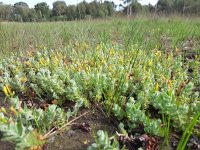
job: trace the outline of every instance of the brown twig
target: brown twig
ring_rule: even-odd
[[[58,133],[68,126],[69,126],[75,121],[85,115],[89,113],[89,111],[86,112],[79,116],[73,119],[61,127],[57,130],[53,132],[52,132],[54,128],[46,134],[46,138],[45,136],[46,139],[49,138],[54,135]]]
[[[52,132],[53,130],[54,132],[55,128],[56,127],[53,128],[43,136],[45,140]]]

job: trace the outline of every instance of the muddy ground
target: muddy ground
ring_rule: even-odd
[[[82,114],[87,113],[86,115],[85,115],[73,122],[72,126],[70,127],[65,131],[61,133],[50,138],[46,143],[43,148],[45,150],[84,150],[93,143],[95,142],[95,138],[94,138],[98,130],[102,130],[107,131],[110,136],[116,132],[118,123],[116,122],[112,119],[110,119],[105,115],[103,110],[95,104],[94,108],[88,109],[81,109],[77,115],[78,116]],[[1,141],[0,139],[0,150],[14,150],[14,144],[7,142]],[[2,98],[0,101],[0,106],[3,106],[7,108],[9,107],[9,104],[2,101]],[[1,138],[2,137],[2,133],[1,132],[0,137]],[[70,118],[73,119],[75,118]]]
[[[87,147],[93,143],[94,143],[95,139],[94,138],[98,130],[102,130],[106,131],[111,135],[115,133],[116,129],[116,123],[111,120],[104,115],[104,114],[97,109],[93,110],[84,109],[79,112],[79,114],[84,114],[82,113],[88,112],[88,113],[73,123],[75,123],[69,130],[59,135],[54,136],[50,139],[49,140],[45,146],[45,150],[82,150],[87,149]]]

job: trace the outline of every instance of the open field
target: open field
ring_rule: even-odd
[[[2,91],[0,95],[0,129],[3,133],[1,137],[7,142],[0,142],[5,150],[16,145],[16,149],[87,149],[91,150],[100,149],[136,149],[141,148],[149,150],[156,149],[200,149],[200,99],[199,95],[200,89],[200,21],[195,18],[181,18],[177,17],[165,18],[145,18],[137,17],[133,19],[119,19],[65,22],[35,23],[0,23],[0,87]],[[8,141],[15,144],[11,146]]]
[[[0,46],[1,52],[5,53],[10,52],[17,52],[26,51],[30,49],[38,49],[38,47],[44,46],[51,49],[55,49],[64,48],[69,45],[82,42],[85,42],[91,46],[95,46],[97,43],[102,42],[107,43],[116,42],[120,44],[127,45],[127,41],[131,45],[138,44],[141,48],[149,51],[155,48],[156,46],[163,50],[172,49],[176,47],[180,48],[186,47],[187,43],[190,39],[194,46],[199,46],[200,30],[199,32],[200,22],[197,20],[200,18],[182,18],[175,17],[171,18],[156,18],[152,19],[142,18],[137,18],[133,20],[121,19],[103,20],[64,22],[38,23],[0,23],[0,39],[1,37]],[[194,47],[194,49],[198,50],[198,47]]]

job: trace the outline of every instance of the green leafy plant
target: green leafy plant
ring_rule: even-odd
[[[108,137],[108,133],[101,130],[100,129],[97,133],[96,139],[96,143],[94,143],[86,149],[89,150],[118,150],[120,149],[118,141],[114,137],[110,138]],[[122,148],[122,150],[125,150],[125,148]],[[111,141],[112,138],[112,143]]]
[[[83,101],[79,101],[74,107],[73,111],[69,110],[66,112],[62,109],[53,104],[54,105],[51,105],[45,110],[38,108],[29,109],[25,103],[23,108],[22,109],[21,103],[17,97],[15,98],[10,99],[11,103],[10,111],[9,111],[2,107],[1,109],[0,116],[0,129],[3,133],[3,140],[12,142],[16,144],[16,149],[21,149],[28,148],[32,146],[41,146],[44,144],[47,137],[46,134],[50,132],[50,130],[63,127],[68,121],[71,116],[75,116],[79,109],[83,104]]]
[[[200,115],[200,111],[193,119],[191,123],[188,125],[181,138],[178,145],[177,150],[184,150],[186,148],[187,144],[187,143],[189,139],[192,134],[192,132],[196,124],[198,123]]]
[[[171,130],[170,132],[171,126],[171,121],[170,117],[165,115],[166,114],[162,114],[162,120],[163,124],[164,136],[163,146],[165,146],[169,147],[169,138],[170,134]]]
[[[27,51],[16,54],[10,54],[9,57],[0,57],[0,87],[8,99],[14,97],[14,94],[23,98],[29,99],[34,103],[42,103],[50,103],[54,100],[57,101],[59,106],[68,101],[76,103],[73,109],[66,112],[54,104],[45,109],[28,108],[25,104],[22,112],[18,113],[20,106],[17,101],[18,107],[13,106],[12,111],[17,114],[13,119],[16,123],[20,120],[25,127],[37,128],[39,134],[48,132],[55,127],[62,127],[63,123],[69,121],[70,116],[75,115],[82,105],[88,107],[97,102],[100,103],[107,115],[110,116],[114,114],[121,124],[126,124],[126,132],[123,127],[123,132],[130,133],[137,127],[144,126],[144,129],[148,134],[157,135],[164,137],[164,145],[168,145],[168,140],[172,131],[184,132],[189,124],[188,120],[194,119],[200,108],[200,103],[198,90],[199,84],[199,61],[197,52],[193,54],[196,59],[185,59],[186,55],[182,56],[185,50],[185,45],[188,41],[188,36],[192,37],[193,44],[192,49],[198,49],[198,42],[199,34],[198,21],[184,21],[176,20],[172,21],[155,19],[153,21],[145,18],[139,19],[135,18],[134,21],[130,20],[120,20],[106,21],[106,27],[102,26],[102,21],[101,23],[81,24],[81,29],[73,24],[49,24],[45,31],[41,30],[46,24],[32,24],[29,26],[22,24],[13,24],[14,28],[6,27],[7,23],[1,25],[4,39],[1,47],[12,50],[15,43],[14,41],[19,41],[17,47]],[[19,31],[25,31],[34,37],[43,37],[27,41],[29,34],[21,35]],[[72,39],[65,43],[66,37],[66,29],[72,29],[68,31]],[[198,128],[194,127],[193,134],[200,136]],[[91,35],[83,33],[87,30],[93,29]],[[54,35],[47,38],[43,35]],[[36,32],[30,33],[29,28]],[[30,47],[24,46],[29,44],[24,43],[31,43]],[[12,35],[13,39],[6,35]],[[13,41],[7,42],[8,39]]]
[[[147,116],[145,114],[141,109],[141,105],[140,103],[136,103],[134,99],[131,97],[127,103],[126,106],[125,112],[124,113],[120,107],[115,105],[114,110],[116,117],[120,118],[124,118],[127,117],[130,122],[129,121],[129,125],[130,131],[138,125],[136,124],[142,123],[144,126],[144,130],[148,133],[155,134],[153,135],[163,136],[163,130],[161,126],[161,120],[155,120],[151,119]],[[124,117],[122,117],[122,114],[124,114]]]

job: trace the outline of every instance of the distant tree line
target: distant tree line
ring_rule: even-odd
[[[156,7],[157,11],[160,11],[160,13],[169,14],[174,14],[191,15],[198,15],[199,17],[200,13],[200,0],[159,0],[157,3]]]
[[[115,12],[116,6],[113,2],[107,1],[102,2],[102,0],[99,1],[95,0],[89,3],[85,1],[81,2],[76,5],[66,5],[65,1],[60,0],[53,3],[53,7],[54,8],[50,9],[46,2],[37,3],[33,8],[29,8],[28,4],[24,2],[18,2],[13,5],[4,4],[0,1],[0,21],[11,21],[26,22],[49,21],[67,21],[84,19],[95,18],[100,18],[108,16],[112,16]],[[195,15],[200,16],[200,0],[158,0],[157,4],[154,6],[150,4],[142,6],[139,2],[141,0],[120,0],[123,2],[119,6],[121,11],[117,13],[129,15],[140,13],[138,14],[148,14],[155,13],[159,15],[181,14],[182,15]]]
[[[124,8],[124,13],[128,15],[130,15],[134,13],[155,13],[159,15],[169,15],[173,14],[188,15],[193,15],[200,16],[200,0],[158,0],[157,4],[154,6],[150,4],[145,6],[143,6],[138,2],[141,0],[123,0],[123,4],[127,6],[125,7]],[[122,6],[123,8],[123,5]]]
[[[65,1],[57,1],[53,3],[53,7],[54,8],[50,9],[46,2],[37,3],[34,7],[35,8],[29,8],[28,4],[24,2],[18,2],[13,5],[8,5],[1,2],[0,3],[0,21],[10,21],[27,22],[48,21],[66,21],[83,19],[92,18],[97,18],[101,17],[112,16],[114,12],[114,3],[106,1],[103,3],[95,1],[88,3],[84,1],[76,5],[66,5]]]

